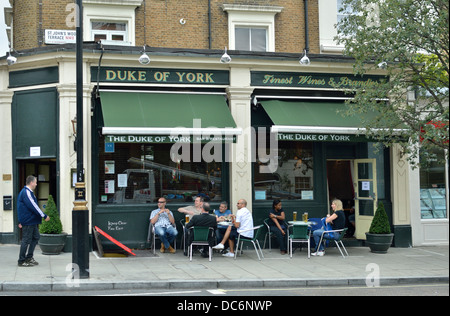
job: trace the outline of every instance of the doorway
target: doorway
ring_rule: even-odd
[[[58,205],[57,184],[57,180],[56,159],[39,159],[37,160],[23,160],[19,161],[19,184],[18,193],[26,184],[26,176],[32,175],[37,178],[38,184],[34,193],[38,201],[39,206],[44,212],[50,194],[53,197],[56,205]]]
[[[330,202],[334,199],[339,199],[343,202],[344,212],[346,216],[347,237],[354,237],[359,240],[366,240],[365,232],[368,232],[374,215],[377,203],[377,194],[376,163],[376,159],[355,159],[353,160],[327,160],[328,199]]]
[[[331,200],[338,199],[342,201],[346,218],[346,226],[348,229],[346,237],[353,237],[355,230],[355,207],[354,203],[355,199],[355,195],[353,171],[353,160],[327,160],[327,171],[328,195],[329,207],[331,204]]]

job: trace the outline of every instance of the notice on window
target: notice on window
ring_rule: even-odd
[[[361,190],[364,191],[370,191],[370,182],[368,181],[363,181],[362,184]]]
[[[105,194],[114,194],[115,192],[115,180],[105,180]]]
[[[127,174],[118,174],[118,187],[121,188],[127,187]]]
[[[114,174],[115,172],[115,162],[113,161],[105,161],[105,174]]]

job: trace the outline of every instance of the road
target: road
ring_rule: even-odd
[[[264,297],[264,299],[281,296],[391,296],[449,296],[449,284],[425,284],[411,285],[401,285],[385,286],[370,288],[363,286],[355,286],[335,287],[331,286],[323,287],[276,288],[225,289],[227,290],[216,289],[168,290],[119,290],[97,291],[72,291],[50,292],[0,292],[0,296],[102,296],[150,296],[195,297],[214,297],[218,298],[250,296],[251,297]]]

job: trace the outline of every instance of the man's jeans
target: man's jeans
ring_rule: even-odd
[[[20,250],[18,263],[22,263],[27,260],[33,258],[35,248],[40,238],[39,230],[38,225],[33,225],[29,226],[22,226],[22,240]]]
[[[168,249],[175,238],[179,232],[172,226],[165,227],[157,226],[155,228],[155,234],[159,236],[166,249]]]

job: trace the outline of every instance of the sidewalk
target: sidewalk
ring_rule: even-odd
[[[287,255],[282,256],[277,249],[264,250],[265,260],[258,261],[255,251],[249,248],[244,250],[244,254],[235,260],[214,253],[212,263],[195,252],[192,263],[180,250],[175,254],[162,254],[157,251],[157,257],[98,258],[95,253],[90,252],[90,279],[79,280],[79,285],[70,280],[72,253],[64,253],[57,256],[43,256],[38,246],[35,252],[35,258],[40,264],[34,267],[17,267],[19,245],[0,245],[0,291],[104,290],[120,288],[167,289],[218,289],[268,287],[292,287],[346,285],[366,285],[366,278],[373,283],[373,277],[379,273],[381,285],[449,282],[449,246],[443,246],[408,248],[391,248],[388,253],[383,255],[371,253],[368,248],[363,247],[347,248],[350,256],[344,259],[336,248],[330,248],[324,257],[312,257],[308,259],[305,251],[295,251],[292,259]]]

